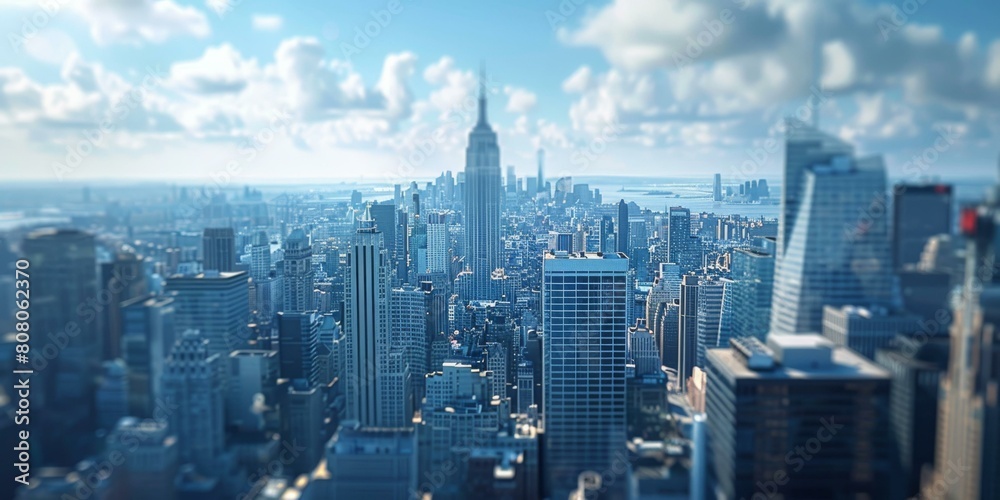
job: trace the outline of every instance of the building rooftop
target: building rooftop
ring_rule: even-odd
[[[773,352],[774,366],[770,369],[755,369],[747,365],[746,356],[735,348],[709,349],[708,360],[730,378],[741,379],[827,379],[831,380],[852,379],[890,379],[890,373],[850,349],[836,346],[826,338],[815,334],[771,334],[768,338],[766,349]]]
[[[625,259],[629,258],[622,252],[578,252],[556,251],[551,251],[546,253],[545,254],[545,259],[550,260],[548,259],[595,260],[599,260],[604,259],[608,260],[613,259]]]

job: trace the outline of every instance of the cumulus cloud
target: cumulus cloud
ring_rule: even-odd
[[[597,48],[612,66],[600,75],[584,65],[563,81],[562,90],[576,96],[568,112],[573,130],[595,133],[603,122],[616,121],[624,126],[624,138],[648,145],[747,142],[767,131],[774,114],[790,113],[817,96],[823,96],[819,109],[842,135],[865,144],[903,146],[901,140],[925,141],[940,123],[965,120],[970,131],[996,137],[997,130],[989,124],[1000,116],[1000,39],[981,49],[974,33],[965,33],[955,42],[944,36],[940,27],[915,22],[892,26],[888,37],[880,34],[880,22],[891,19],[891,5],[872,6],[857,0],[764,0],[756,1],[712,0],[616,0],[579,19],[578,26],[561,28],[558,36],[567,44]]]
[[[113,43],[127,43],[136,45],[144,42],[161,43],[171,38],[179,36],[207,37],[211,30],[205,13],[193,7],[180,5],[171,0],[84,0],[73,4],[78,12],[89,24],[92,38],[100,45],[107,45]]]
[[[249,81],[259,75],[259,69],[255,59],[244,60],[239,52],[227,42],[217,47],[209,47],[200,58],[194,60],[177,62],[170,67],[170,80],[173,85],[182,90],[202,94],[237,92],[243,90],[247,85]]]
[[[533,110],[537,102],[537,96],[532,92],[525,89],[511,87],[509,86],[504,89],[504,93],[508,96],[508,101],[506,107],[507,112],[522,114],[528,113]]]

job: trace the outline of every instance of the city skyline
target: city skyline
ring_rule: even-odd
[[[310,1],[268,8],[241,0],[84,0],[80,2],[0,0],[0,11],[25,13],[8,37],[15,66],[0,66],[0,145],[7,157],[0,175],[0,350],[0,447],[12,473],[0,486],[0,497],[16,500],[275,500],[754,500],[779,499],[995,500],[1000,497],[1000,264],[1000,30],[986,1],[951,8],[923,0],[880,3],[870,0],[610,0],[417,5],[403,0],[337,7]]]
[[[944,170],[969,177],[983,164],[994,164],[1000,87],[1000,32],[976,13],[991,9],[986,0],[952,6],[847,0],[826,3],[730,0],[664,2],[656,5],[630,0],[536,4],[522,0],[483,16],[478,9],[455,2],[420,7],[404,1],[338,7],[334,15],[313,2],[290,7],[262,6],[229,0],[160,2],[160,6],[70,5],[49,12],[27,0],[0,3],[10,13],[9,44],[0,48],[5,62],[0,146],[25,163],[5,171],[10,179],[82,181],[106,179],[207,181],[229,177],[234,184],[276,181],[290,174],[303,179],[384,179],[429,176],[461,165],[464,134],[476,120],[477,66],[488,61],[490,95],[498,102],[495,123],[508,160],[522,177],[534,171],[537,147],[548,150],[548,178],[602,171],[684,174],[696,169],[729,174],[748,160],[762,176],[780,172],[778,154],[754,154],[777,136],[783,116],[820,117],[820,124],[867,153],[884,152],[890,177]],[[917,161],[940,138],[947,140],[928,171]],[[524,36],[510,37],[505,27],[516,18]],[[673,18],[668,30],[644,19]],[[432,37],[418,36],[429,25],[444,26]],[[940,70],[927,72],[920,55]],[[527,68],[544,64],[548,71],[530,72]],[[526,54],[524,63],[510,54]]]

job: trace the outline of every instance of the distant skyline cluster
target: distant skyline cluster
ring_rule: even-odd
[[[696,177],[698,173],[735,170],[777,134],[784,115],[819,121],[822,128],[859,145],[860,153],[885,153],[889,176],[912,175],[906,167],[922,157],[929,166],[920,175],[973,175],[994,171],[1000,123],[1000,38],[994,20],[997,7],[989,2],[743,0],[679,1],[517,1],[498,6],[469,5],[452,1],[425,5],[404,0],[332,6],[312,1],[278,6],[236,0],[115,2],[95,0],[77,2],[5,0],[0,3],[7,43],[0,47],[0,143],[8,159],[2,171],[6,179],[59,180],[114,179],[201,180],[229,173],[235,182],[263,182],[290,179],[350,179],[394,183],[395,177],[428,177],[462,166],[463,135],[475,122],[476,69],[485,60],[495,124],[505,155],[500,162],[530,174],[537,147],[548,150],[552,175],[584,176],[611,171],[630,174]],[[779,153],[760,158],[757,174],[779,173]],[[950,139],[946,149],[935,147],[940,136]]]

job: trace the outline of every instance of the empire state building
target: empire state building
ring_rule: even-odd
[[[477,123],[470,133],[466,154],[464,207],[466,215],[466,264],[473,271],[473,289],[477,299],[490,299],[490,279],[492,271],[503,266],[501,262],[501,206],[502,194],[500,160],[496,134],[487,120],[487,106],[485,82],[481,75]]]

